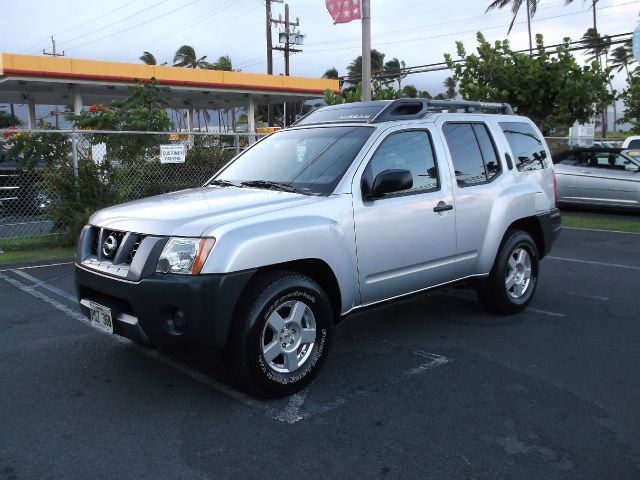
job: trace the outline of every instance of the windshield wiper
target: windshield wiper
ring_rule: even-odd
[[[285,183],[265,180],[250,180],[241,182],[242,186],[262,188],[268,188],[273,189],[290,192],[298,193],[297,189],[290,185]]]
[[[213,185],[225,187],[231,186],[234,187],[239,187],[241,186],[233,182],[226,180],[218,179],[220,180],[214,180],[209,183],[209,185]]]

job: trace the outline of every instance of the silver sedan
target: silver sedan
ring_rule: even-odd
[[[640,209],[640,150],[627,150],[611,148],[584,148],[564,152],[554,157],[554,170],[556,174],[558,193],[558,204],[563,205],[589,205],[593,206]]]

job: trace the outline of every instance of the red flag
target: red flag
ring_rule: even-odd
[[[362,19],[362,15],[361,0],[325,0],[326,6],[335,24],[340,23],[347,23],[353,20]]]

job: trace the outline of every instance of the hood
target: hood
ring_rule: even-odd
[[[261,189],[226,187],[202,187],[155,196],[111,207],[96,212],[89,220],[90,224],[111,229],[146,234],[168,236],[187,236],[198,237],[206,230],[218,224],[230,221],[237,218],[251,216],[319,200],[320,198],[293,193]]]

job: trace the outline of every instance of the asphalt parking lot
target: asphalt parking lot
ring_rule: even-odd
[[[529,479],[639,479],[640,469],[640,235],[566,229],[543,264],[541,282],[531,308],[516,317],[499,317],[484,312],[468,287],[453,287],[355,315],[340,324],[330,356],[318,379],[306,390],[285,400],[264,401],[245,396],[231,386],[215,355],[208,351],[154,351],[94,330],[83,321],[73,299],[72,265],[0,270],[0,479],[57,478],[257,478],[289,476],[311,478]]]

